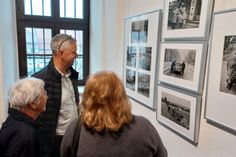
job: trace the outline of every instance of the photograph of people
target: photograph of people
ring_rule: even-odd
[[[236,95],[236,36],[228,35],[230,36],[225,36],[224,43],[224,48],[222,60],[221,76],[220,85],[220,91],[222,92],[229,93],[235,95]]]
[[[165,49],[164,66],[164,70],[163,72],[164,74],[169,76],[191,81],[193,80],[194,70],[195,66],[196,50],[192,49],[171,49],[167,48],[169,49]]]
[[[202,0],[176,0],[169,2],[168,24],[168,30],[181,29],[185,29],[198,28],[199,26],[201,10]]]

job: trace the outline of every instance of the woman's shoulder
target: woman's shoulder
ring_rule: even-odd
[[[139,126],[144,127],[149,127],[154,128],[150,121],[146,118],[142,116],[138,115],[133,115],[133,123]]]
[[[150,121],[146,118],[140,115],[133,115],[133,120],[136,121],[148,122]]]

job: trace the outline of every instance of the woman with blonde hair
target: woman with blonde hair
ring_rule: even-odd
[[[83,157],[135,157],[167,157],[167,152],[163,144],[159,135],[156,130],[148,120],[143,117],[132,115],[131,110],[131,105],[122,82],[114,72],[106,71],[101,71],[93,75],[87,80],[81,102],[82,112],[80,116],[80,121],[74,120],[69,126],[63,138],[61,148],[61,156],[66,157],[71,150],[74,132],[76,126],[79,121],[82,125],[80,132],[80,137],[78,147],[76,150],[76,156]]]

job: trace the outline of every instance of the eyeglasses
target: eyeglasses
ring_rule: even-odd
[[[60,43],[58,47],[58,51],[60,51],[62,44],[71,39],[73,38],[71,36],[65,39]]]

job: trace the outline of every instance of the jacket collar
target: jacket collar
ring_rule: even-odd
[[[53,58],[52,58],[49,63],[48,66],[49,70],[52,71],[53,75],[58,79],[61,79],[61,75],[56,68],[53,62]],[[71,73],[70,77],[76,79],[78,79],[78,72],[76,71],[71,67],[69,68],[71,72]]]
[[[18,121],[22,121],[27,123],[35,127],[36,126],[36,122],[31,118],[25,114],[16,109],[10,108],[9,111],[9,116]]]

